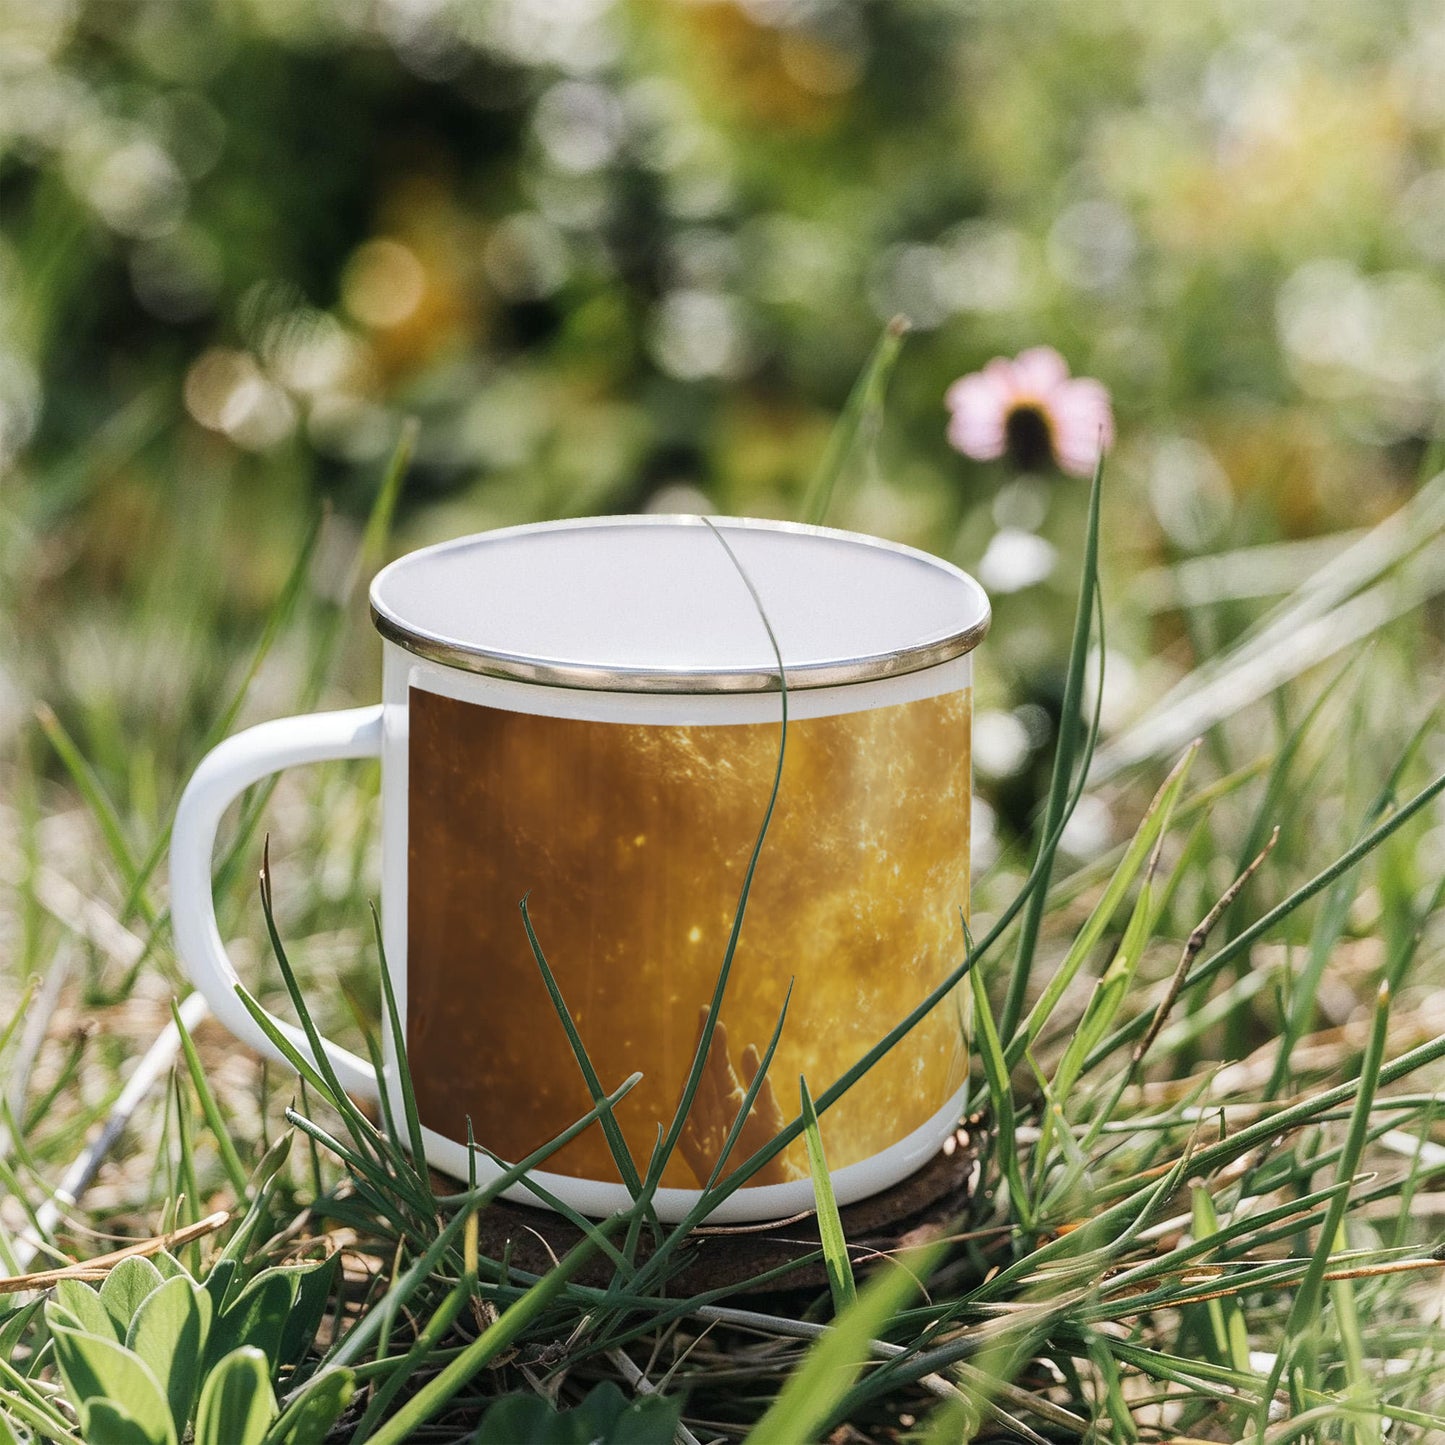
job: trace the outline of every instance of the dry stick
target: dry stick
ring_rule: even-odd
[[[1183,987],[1193,963],[1203,948],[1211,931],[1276,845],[1281,833],[1277,825],[1263,849],[1234,881],[1189,936],[1164,998],[1160,1002],[1146,1031],[1134,1048],[1126,1076],[1127,1083],[1158,1036]]]
[[[639,1366],[621,1349],[608,1352],[608,1357],[638,1395],[643,1396],[655,1395],[659,1392]],[[679,1421],[676,1427],[674,1437],[678,1445],[701,1445],[697,1438],[687,1426]]]
[[[64,1280],[102,1281],[114,1266],[130,1258],[147,1257],[185,1245],[223,1228],[233,1218],[228,1211],[218,1211],[196,1222],[165,1234],[136,1242],[119,1250],[70,1266],[0,1279],[0,1295],[45,1290]]]
[[[784,1218],[748,1224],[724,1226],[699,1226],[691,1232],[698,1236],[717,1236],[721,1237],[767,1233],[799,1223],[811,1218],[816,1214],[816,1209],[809,1209]]]
[[[14,1257],[23,1266],[30,1263],[43,1246],[41,1235],[50,1233],[61,1218],[63,1207],[73,1207],[95,1178],[105,1157],[118,1139],[139,1104],[173,1064],[180,1048],[180,1036],[174,1020],[168,1022],[132,1073],[108,1115],[99,1136],[75,1160],[61,1182],[36,1213],[41,1233],[29,1232],[18,1239]],[[188,1032],[193,1031],[208,1012],[207,1002],[197,993],[189,994],[178,1009]]]
[[[1445,1269],[1445,1259],[1428,1257],[1325,1272],[1321,1277],[1324,1281],[1352,1280],[1434,1269]],[[1237,1286],[1183,1296],[1169,1302],[1170,1310],[1239,1294],[1242,1289],[1260,1288],[1258,1282],[1246,1282],[1245,1286]],[[1275,1281],[1270,1287],[1275,1288],[1287,1285],[1291,1281]]]

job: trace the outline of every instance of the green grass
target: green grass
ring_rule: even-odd
[[[410,1087],[375,1121],[275,1034],[295,1073],[254,1062],[209,1022],[183,1023],[157,865],[170,796],[205,744],[254,709],[253,693],[282,653],[297,709],[329,696],[351,646],[356,586],[385,554],[407,440],[333,595],[306,586],[317,540],[308,532],[257,636],[236,639],[220,687],[175,734],[116,752],[103,703],[46,715],[8,761],[5,923],[14,945],[5,986],[29,1006],[0,1036],[6,1131],[0,1253],[12,1279],[0,1302],[0,1427],[16,1439],[207,1440],[487,1440],[515,1419],[562,1439],[584,1420],[596,1439],[806,1441],[979,1439],[1428,1441],[1445,1431],[1445,1370],[1438,1339],[1438,1090],[1443,1073],[1438,799],[1445,793],[1423,688],[1382,709],[1433,648],[1412,616],[1384,623],[1375,648],[1332,676],[1314,666],[1211,720],[1208,744],[1096,778],[1088,659],[1102,614],[1098,529],[1088,531],[1057,759],[1034,833],[980,879],[954,974],[839,1081],[810,1081],[802,1114],[765,1150],[725,1164],[683,1224],[662,1226],[649,1207],[683,1114],[631,1182],[635,1202],[608,1221],[584,1221],[577,1250],[540,1278],[479,1248],[478,1216],[503,1185],[444,1190],[411,1157],[419,1123]],[[374,772],[333,768],[285,779],[244,806],[218,873],[224,926],[246,960],[250,1002],[292,1008],[309,1032],[346,1035],[376,1055],[376,1032],[400,1030],[372,924]],[[855,1257],[833,1206],[815,1117],[960,985],[973,996],[979,1181],[939,1239],[893,1262]],[[802,1297],[774,1277],[746,1297],[678,1288],[690,1230],[796,1137],[810,1145],[829,1288]],[[1347,592],[1308,581],[1279,613],[1296,627],[1386,583],[1414,555],[1395,525]],[[1082,797],[1104,802],[1128,837],[1097,857],[1077,859],[1061,846]],[[152,1340],[191,1327],[220,1340],[194,1379],[176,1376]],[[632,1079],[608,1095],[572,1031],[593,1106],[570,1132],[609,1118]],[[525,911],[520,918],[561,1017],[571,1018]],[[106,1260],[113,1236],[138,1241],[156,1266]],[[122,1092],[139,1057],[156,1063],[154,1088]],[[713,1004],[746,921],[746,883]],[[559,1139],[507,1172],[506,1184],[543,1164]],[[767,868],[763,816],[749,871]]]

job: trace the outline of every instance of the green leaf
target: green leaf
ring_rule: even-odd
[[[152,1445],[155,1438],[122,1406],[113,1400],[95,1399],[86,1406],[85,1427],[86,1439],[94,1445]]]
[[[670,1445],[676,1436],[681,1411],[679,1402],[654,1394],[630,1402],[610,1380],[595,1386],[581,1404],[570,1410],[557,1411],[545,1398],[532,1394],[515,1394],[502,1397],[489,1407],[473,1440],[475,1445],[514,1445],[521,1440],[531,1445]]]
[[[111,1270],[102,1284],[99,1297],[108,1312],[119,1328],[119,1338],[124,1339],[132,1320],[143,1301],[164,1282],[158,1269],[147,1258],[131,1257],[122,1261]]]
[[[239,1264],[233,1259],[222,1258],[215,1262],[202,1285],[213,1302],[213,1317],[224,1308],[239,1270]]]
[[[259,1349],[266,1356],[270,1371],[275,1371],[281,1343],[296,1296],[297,1286],[294,1270],[271,1269],[259,1274],[214,1321],[205,1355],[208,1369],[241,1346]]]
[[[1009,1187],[1011,1207],[1027,1227],[1031,1225],[1033,1208],[1015,1142],[1016,1117],[1014,1096],[1007,1062],[994,1019],[982,972],[976,968],[970,973],[968,981],[974,1004],[975,1032],[977,1045],[984,1072],[988,1098],[995,1126],[995,1154]]]
[[[213,1308],[210,1296],[187,1277],[171,1278],[143,1302],[132,1321],[125,1345],[149,1366],[165,1389],[178,1435],[183,1435],[196,1397],[199,1369],[209,1332]]]
[[[261,1445],[278,1413],[277,1405],[270,1381],[270,1368],[265,1354],[256,1347],[242,1346],[228,1353],[209,1374],[202,1391],[196,1419],[195,1445]]]
[[[124,1342],[126,1326],[116,1322],[95,1290],[79,1280],[62,1280],[56,1284],[53,1295],[46,1308],[47,1320],[51,1320],[56,1309],[65,1310],[78,1326],[90,1333],[102,1336],[108,1335],[120,1343]]]
[[[13,1360],[21,1340],[31,1325],[35,1316],[48,1302],[42,1297],[11,1311],[0,1324],[0,1358]]]
[[[513,1394],[499,1399],[489,1407],[474,1438],[475,1445],[513,1445],[519,1441],[526,1441],[533,1445],[551,1445],[560,1438],[558,1429],[582,1425],[580,1421],[573,1418],[577,1412],[556,1412],[541,1396]]]
[[[175,1445],[177,1438],[165,1394],[153,1371],[136,1355],[111,1338],[85,1332],[57,1322],[51,1325],[57,1366],[69,1396],[78,1411],[86,1438],[100,1445],[100,1440],[89,1428],[89,1402],[96,1400],[112,1403],[123,1408],[153,1445]]]
[[[295,1297],[278,1345],[277,1360],[279,1364],[297,1364],[303,1359],[315,1340],[332,1293],[340,1262],[340,1254],[333,1254],[326,1259],[288,1268],[296,1282]]]
[[[313,1378],[288,1408],[285,1415],[267,1437],[267,1445],[315,1445],[322,1441],[353,1398],[356,1386],[355,1375],[350,1369],[329,1369]]]
[[[1081,580],[1050,783],[1038,829],[1033,873],[1039,879],[1028,896],[1023,912],[1014,964],[999,1021],[1000,1037],[1008,1048],[1020,1023],[1060,836],[1076,800],[1070,792],[1083,730],[1082,698],[1099,583],[1100,506],[1102,493],[1103,455],[1101,451],[1092,480]]]
[[[855,1302],[812,1347],[747,1438],[748,1445],[809,1445],[819,1434],[869,1358],[869,1344],[917,1292],[943,1250],[938,1245],[903,1256],[903,1263],[884,1266],[868,1283]]]
[[[173,1255],[167,1251],[162,1250],[150,1257],[164,1281],[168,1281],[177,1277],[191,1278],[189,1272],[181,1262]]]
[[[221,1161],[238,1199],[245,1199],[247,1177],[206,1072],[177,1004],[173,998],[171,1005],[172,1015],[191,1079],[208,1125],[216,1142]]]
[[[612,1432],[606,1437],[607,1445],[671,1445],[676,1438],[681,1412],[681,1403],[663,1396],[654,1394],[629,1402],[616,1418]]]
[[[807,1151],[815,1198],[819,1231],[835,1314],[840,1314],[856,1300],[857,1294],[848,1248],[827,1164],[816,1111],[805,1078],[800,1076],[799,1085]]]
[[[874,432],[881,423],[885,390],[909,327],[906,318],[896,317],[889,321],[851,391],[830,436],[824,456],[808,490],[802,511],[804,521],[815,525],[824,522],[838,481],[852,458],[865,427]]]

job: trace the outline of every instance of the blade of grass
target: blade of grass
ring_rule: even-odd
[[[100,829],[111,856],[128,888],[134,888],[139,877],[139,868],[119,814],[98,776],[52,709],[46,703],[38,703],[35,712],[39,724],[73,781]],[[148,899],[140,899],[139,905],[147,925],[155,926],[157,915]]]
[[[1441,774],[1393,814],[1328,866],[1294,891],[1261,918],[1221,947],[1184,980],[1180,992],[1186,992],[1206,982],[1243,954],[1259,939],[1379,846],[1445,791],[1445,774]],[[1147,1029],[1150,1015],[1143,1014],[1116,1030],[1092,1052],[1085,1066],[1090,1069],[1107,1060],[1122,1043],[1132,1040]]]
[[[434,1416],[466,1383],[521,1336],[546,1309],[593,1253],[592,1241],[585,1239],[522,1297],[507,1308],[498,1319],[398,1410],[372,1438],[375,1445],[402,1445],[416,1429]]]
[[[1050,784],[1038,831],[1035,866],[1042,866],[1042,882],[1031,894],[1023,912],[1013,968],[999,1022],[999,1033],[1007,1049],[1021,1021],[1049,887],[1057,844],[1050,845],[1064,820],[1083,727],[1081,701],[1098,584],[1100,510],[1103,469],[1102,452],[1092,480],[1081,581]]]
[[[528,907],[528,898],[524,895],[519,905],[528,942],[548,993],[594,1104],[605,1098],[605,1091],[536,934]],[[608,1111],[600,1116],[605,1137],[620,1177],[636,1202],[642,1193],[642,1182],[618,1122]]]
[[[1155,796],[1100,899],[1076,935],[1065,956],[1011,1042],[1007,1054],[1009,1068],[1016,1066],[1026,1049],[1035,1041],[1068,987],[1093,950],[1149,858],[1160,836],[1167,828],[1200,746],[1197,742],[1185,751]]]
[[[1291,771],[1306,741],[1331,701],[1337,697],[1351,670],[1360,665],[1363,653],[1352,655],[1325,681],[1299,721],[1289,729],[1274,756],[1259,803],[1253,814],[1248,832],[1237,854],[1238,864],[1237,873],[1242,872],[1249,859],[1258,855],[1288,800]],[[1229,911],[1224,920],[1227,936],[1234,933],[1246,899],[1241,898]]]
[[[322,513],[318,511],[306,529],[294,563],[275,601],[269,609],[260,635],[239,681],[229,699],[207,729],[196,749],[198,756],[207,753],[229,733],[248,697],[255,680],[278,640],[295,615],[298,602],[305,589],[321,532]],[[141,862],[119,914],[122,923],[132,918],[141,901],[141,895],[169,848],[172,824],[169,820],[157,835],[149,851]]]
[[[1297,1291],[1285,1323],[1283,1337],[1263,1395],[1266,1404],[1273,1399],[1290,1356],[1300,1352],[1304,1332],[1314,1325],[1331,1252],[1339,1234],[1348,1203],[1348,1193],[1342,1192],[1331,1201],[1316,1250],[1306,1274]],[[1355,1105],[1337,1171],[1337,1180],[1351,1180],[1356,1173],[1369,1127],[1371,1105],[1384,1071],[1384,1056],[1391,997],[1388,985],[1382,984],[1378,995],[1371,1035],[1355,1086]],[[1268,1423],[1268,1408],[1262,1409],[1257,1422],[1258,1436],[1263,1439]]]
[[[812,1346],[800,1367],[787,1379],[770,1407],[747,1435],[747,1445],[807,1445],[817,1437],[869,1359],[869,1344],[918,1290],[942,1252],[939,1245],[905,1255],[901,1262],[881,1269],[826,1334]]]
[[[800,1076],[799,1083],[805,1137],[817,1211],[817,1221],[835,1315],[840,1315],[857,1300],[857,1294],[848,1247],[831,1181],[816,1113],[805,1077]]]
[[[1265,1089],[1265,1098],[1277,1097],[1289,1081],[1289,1059],[1299,1040],[1315,1026],[1318,992],[1329,960],[1348,923],[1348,914],[1359,885],[1359,866],[1341,875],[1328,891],[1312,932],[1307,959],[1283,1022],[1273,1070]],[[1361,832],[1367,832],[1389,813],[1395,802],[1405,771],[1417,755],[1424,741],[1436,731],[1437,713],[1433,708],[1406,744],[1387,777],[1365,812]]]
[[[496,1179],[474,1192],[438,1199],[438,1205],[446,1207],[460,1207],[460,1212],[446,1226],[401,1279],[392,1286],[383,1305],[364,1314],[333,1350],[325,1362],[328,1368],[352,1364],[381,1327],[387,1309],[398,1310],[432,1273],[464,1225],[467,1210],[484,1208],[557,1151],[594,1124],[600,1115],[600,1107],[594,1106],[552,1140],[507,1169]],[[641,1073],[635,1073],[607,1097],[606,1105],[613,1108],[641,1079]]]
[[[430,1181],[421,1122],[408,1060],[405,1032],[386,953],[379,914],[372,903],[371,912],[386,1019],[392,1035],[394,1065],[401,1094],[411,1153],[410,1157],[413,1174],[419,1183],[429,1212],[435,1212],[436,1203]],[[379,1092],[386,1093],[387,1079],[378,1078]]]
[[[1251,1373],[1248,1329],[1238,1299],[1210,1300],[1206,1305],[1211,1334],[1219,1359],[1243,1374]],[[1211,1194],[1200,1185],[1192,1190],[1193,1208],[1193,1231],[1195,1243],[1214,1246],[1220,1233],[1219,1221]]]
[[[475,1292],[478,1278],[478,1225],[475,1213],[469,1213],[466,1219],[463,1242],[463,1272],[455,1287],[446,1295],[390,1377],[374,1391],[366,1411],[351,1438],[355,1445],[367,1440],[397,1394],[419,1368],[425,1366]]]
[[[1392,514],[1253,625],[1230,651],[1195,670],[1157,701],[1149,711],[1101,751],[1092,774],[1095,785],[1174,746],[1273,691],[1289,679],[1358,642],[1431,595],[1438,585],[1438,571],[1432,571],[1429,558],[1416,557],[1445,527],[1445,476],[1436,476]]]
[[[1328,1286],[1341,1344],[1348,1390],[1358,1404],[1364,1407],[1359,1417],[1347,1421],[1347,1429],[1359,1445],[1383,1445],[1375,1386],[1367,1368],[1354,1283],[1351,1279],[1333,1279]],[[1337,1256],[1348,1249],[1343,1220],[1334,1245]]]
[[[295,974],[275,920],[273,880],[269,859],[269,834],[263,843],[262,862],[259,875],[260,895],[267,934],[286,990],[310,1047],[312,1067],[303,1075],[328,1103],[346,1120],[355,1142],[361,1150],[380,1158],[377,1132],[369,1120],[351,1100],[335,1073],[323,1040]],[[300,1056],[293,1048],[288,1057]]]
[[[740,1134],[750,1116],[755,1102],[765,1082],[784,1027],[795,979],[790,977],[786,994],[773,1032],[754,1076],[745,1093],[727,1137],[709,1176],[706,1187],[712,1189],[722,1173]]]
[[[191,1111],[182,1084],[179,1070],[173,1067],[172,1084],[179,1151],[178,1176],[182,1199],[177,1201],[177,1213],[173,1227],[178,1228],[197,1222],[200,1217],[200,1193],[195,1164]],[[193,1274],[199,1273],[200,1261],[199,1245],[188,1246],[189,1260],[188,1266]]]
[[[519,1179],[518,1184],[529,1192],[546,1207],[570,1223],[585,1237],[590,1239],[596,1249],[607,1257],[617,1270],[619,1280],[625,1282],[630,1280],[635,1272],[630,1262],[607,1238],[595,1223],[564,1202],[527,1173]],[[500,1169],[506,1169],[506,1161],[483,1145],[476,1147]]]
[[[1198,955],[1203,949],[1214,927],[1227,912],[1241,891],[1263,863],[1278,842],[1279,832],[1277,828],[1261,850],[1245,867],[1191,932],[1181,953],[1181,957],[1164,996],[1154,1010],[1143,1036],[1134,1046],[1124,1078],[1125,1084],[1131,1083],[1139,1067],[1158,1037]]]
[[[1010,1074],[996,1027],[981,970],[974,968],[968,979],[973,995],[977,1047],[984,1071],[993,1128],[993,1150],[1009,1190],[1010,1209],[1024,1230],[1032,1230],[1033,1216],[1031,1198],[1020,1162],[1015,1133],[1015,1103]]]
[[[838,482],[853,454],[864,426],[876,427],[880,424],[886,387],[911,324],[901,316],[889,321],[852,389],[830,436],[823,458],[808,490],[802,510],[803,521],[813,525],[823,524]]]
[[[685,1085],[671,1122],[655,1149],[638,1200],[639,1210],[630,1228],[624,1253],[633,1258],[643,1210],[649,1210],[659,1181],[675,1149],[697,1093],[710,1051],[746,914],[747,905],[755,875],[780,792],[785,762],[788,726],[788,686],[782,655],[761,597],[721,531],[707,518],[702,518],[728,556],[750,596],[769,639],[778,670],[780,701],[780,728],[777,761],[766,808],[743,875],[738,902],[708,1011],[704,1020]]]
[[[244,1199],[247,1185],[247,1174],[232,1140],[231,1135],[196,1049],[191,1033],[186,1027],[177,1002],[172,998],[171,1012],[188,1070],[205,1118],[215,1140],[223,1168],[239,1200]]]
[[[376,1035],[367,1011],[350,986],[343,980],[339,980],[340,989],[363,1041],[374,1074],[378,1082],[378,1098],[383,1128],[388,1137],[399,1143],[403,1137],[397,1124],[389,1090],[385,1087],[386,1070],[382,1045]]]
[[[376,496],[368,513],[360,545],[356,552],[343,594],[348,599],[354,595],[362,580],[379,565],[387,546],[404,483],[415,451],[420,429],[419,420],[413,415],[402,419],[396,443],[389,458]]]
[[[1155,877],[1164,841],[1161,834],[1146,868],[1135,904],[1116,953],[1097,984],[1051,1080],[1051,1091],[1062,1107],[1069,1103],[1092,1044],[1106,1031],[1123,1006],[1135,978],[1148,940],[1152,937],[1160,915],[1180,875],[1177,868],[1160,896],[1156,896]],[[1039,1154],[1046,1152],[1052,1115],[1046,1114],[1043,1121],[1044,1138],[1040,1141]]]

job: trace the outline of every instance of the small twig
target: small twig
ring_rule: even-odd
[[[659,1393],[657,1387],[652,1384],[638,1365],[621,1349],[608,1351],[608,1357],[634,1390],[641,1396],[651,1396]],[[679,1420],[674,1437],[678,1445],[701,1445],[696,1436]]]
[[[1204,946],[1211,931],[1276,845],[1281,830],[1276,826],[1263,849],[1234,881],[1191,933],[1183,949],[1179,963],[1145,1033],[1134,1048],[1126,1076],[1126,1085],[1157,1038],[1185,983],[1192,965]]]
[[[1351,1280],[1445,1268],[1445,1259],[1427,1257],[1324,1272],[1321,1279],[1329,1282]],[[1257,1282],[1246,1282],[1245,1284],[1182,1296],[1169,1301],[1169,1309],[1177,1309],[1215,1299],[1230,1297],[1259,1286]],[[1271,1282],[1270,1288],[1284,1288],[1298,1281],[1276,1280]],[[1300,1265],[1302,1275],[1306,1266]],[[1129,1311],[1119,1316],[1124,1318]]]
[[[47,1289],[64,1280],[102,1281],[114,1266],[130,1258],[147,1257],[188,1244],[220,1229],[230,1222],[231,1216],[228,1211],[218,1211],[194,1223],[166,1234],[139,1241],[120,1250],[86,1261],[60,1268],[7,1277],[0,1280],[0,1295],[30,1292]]]
[[[766,1233],[793,1225],[814,1217],[816,1210],[809,1209],[788,1217],[755,1223],[726,1226],[698,1226],[691,1232],[698,1236],[728,1236]]]

